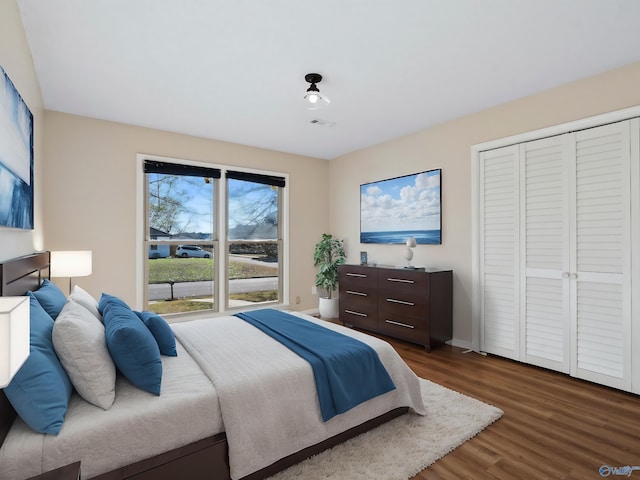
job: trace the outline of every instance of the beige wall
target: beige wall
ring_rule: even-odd
[[[34,174],[35,178],[34,185],[34,230],[22,230],[0,227],[0,261],[29,253],[43,248],[42,208],[42,143],[43,103],[31,56],[22,25],[17,5],[14,0],[0,1],[0,64],[14,84],[34,116]]]
[[[280,172],[289,174],[290,240],[290,297],[293,304],[299,295],[302,303],[291,307],[300,310],[317,309],[317,297],[311,294],[315,272],[312,258],[314,245],[329,225],[327,184],[329,165],[327,161],[227,143],[54,112],[45,111],[45,201],[44,212],[46,239],[45,248],[52,250],[93,250],[93,275],[75,281],[95,296],[105,292],[120,296],[132,305],[136,305],[136,229],[141,227],[136,220],[136,157],[138,153]],[[61,286],[66,291],[68,285],[62,281]]]
[[[414,264],[450,269],[454,270],[454,338],[459,345],[468,345],[471,340],[471,296],[472,292],[471,249],[471,146],[491,140],[559,124],[640,104],[640,62],[626,67],[576,82],[430,128],[417,133],[346,155],[331,161],[330,175],[331,201],[331,233],[344,238],[350,263],[359,263],[359,250],[368,251],[370,261],[394,265],[402,264],[403,247],[399,245],[364,245],[359,243],[359,184],[436,168],[442,168],[443,245],[420,245],[414,249]]]

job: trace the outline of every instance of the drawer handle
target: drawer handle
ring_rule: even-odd
[[[353,291],[347,290],[346,289],[346,293],[349,294],[366,297],[368,294],[360,292]]]
[[[387,319],[386,318],[385,322],[391,324],[407,328],[413,329],[416,328],[412,325],[410,325],[403,323],[394,321]]]
[[[412,284],[416,282],[415,281],[407,279],[391,278],[387,278],[388,281],[395,282]]]
[[[348,276],[362,278],[366,278],[367,276],[366,274],[348,273],[346,273],[346,276]]]
[[[416,304],[413,302],[404,301],[391,298],[387,298],[386,301],[391,303],[395,303],[404,305],[413,306]]]
[[[350,310],[345,310],[345,314],[346,313],[363,317],[367,317],[368,315],[364,313],[354,311]]]

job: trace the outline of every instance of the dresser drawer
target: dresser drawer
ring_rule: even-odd
[[[378,305],[379,310],[400,317],[418,317],[425,318],[429,312],[429,298],[425,295],[419,296],[412,292],[396,291],[386,291],[384,292],[379,292]]]
[[[371,301],[367,303],[358,302],[354,303],[346,302],[341,297],[340,302],[340,310],[339,317],[342,322],[348,325],[354,326],[370,330],[375,330],[377,326],[378,311],[376,301]]]
[[[423,318],[411,318],[393,314],[389,312],[380,312],[378,320],[378,331],[389,336],[423,344],[428,340],[428,334],[427,321]]]
[[[419,271],[396,269],[381,269],[378,274],[378,287],[380,292],[403,292],[405,295],[422,296],[428,295],[429,287],[429,276],[423,272]]]
[[[376,270],[369,267],[348,266],[339,266],[339,283],[340,291],[348,290],[365,293],[374,293],[377,289],[378,278]]]
[[[374,288],[371,290],[350,288],[349,286],[342,286],[341,284],[339,291],[339,299],[341,304],[350,305],[377,305],[377,294]]]

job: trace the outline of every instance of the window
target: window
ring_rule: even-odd
[[[144,279],[145,291],[144,308],[165,315],[207,311],[218,312],[255,305],[284,303],[283,253],[284,249],[283,232],[285,177],[267,175],[260,173],[147,159],[143,160],[144,182],[144,251],[149,253],[145,257]]]
[[[228,171],[226,175],[227,181],[227,226],[228,264],[227,274],[228,308],[242,302],[246,304],[257,303],[282,302],[281,273],[280,253],[282,244],[281,239],[280,220],[281,188],[286,185],[283,178],[252,174],[244,172]]]

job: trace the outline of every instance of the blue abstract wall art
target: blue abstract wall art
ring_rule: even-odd
[[[34,164],[33,141],[33,115],[2,67],[0,67],[0,226],[23,229],[33,229],[34,218],[33,197],[33,174]]]

